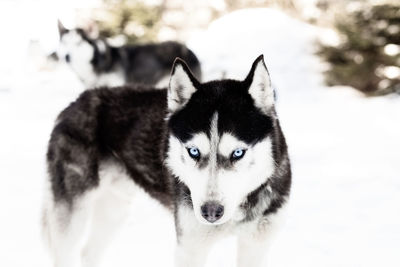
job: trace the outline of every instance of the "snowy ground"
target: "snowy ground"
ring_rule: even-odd
[[[248,10],[234,13],[213,23],[207,31],[190,40],[189,44],[202,60],[206,80],[223,76],[243,79],[256,55],[264,54],[278,94],[278,110],[283,128],[287,137],[293,164],[293,186],[290,211],[287,223],[271,251],[270,266],[336,266],[400,266],[400,97],[365,98],[350,88],[325,88],[321,83],[320,64],[312,54],[313,39],[321,35],[321,31],[312,27],[289,18],[278,11],[268,10]],[[0,67],[0,207],[2,213],[0,223],[0,266],[50,266],[40,242],[39,226],[42,188],[45,175],[44,160],[46,145],[56,114],[82,91],[82,87],[71,72],[63,66],[53,70],[32,71],[28,63],[16,68],[8,68],[12,62],[3,57]],[[174,239],[173,219],[156,204],[143,197],[139,197],[137,207],[144,216],[140,219],[133,218],[115,241],[105,259],[105,266],[172,266]],[[217,245],[211,256],[208,266],[234,266],[234,239],[228,239]]]

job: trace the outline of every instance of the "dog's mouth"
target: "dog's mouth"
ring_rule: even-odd
[[[222,219],[212,222],[208,221],[205,219],[201,217],[202,218],[197,218],[200,223],[204,225],[212,226],[216,226],[224,224],[228,221],[224,219]]]

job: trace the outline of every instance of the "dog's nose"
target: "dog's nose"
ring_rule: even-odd
[[[224,206],[221,205],[216,202],[208,202],[201,206],[201,213],[204,218],[209,222],[213,223],[220,219],[223,216],[224,212]]]
[[[68,54],[66,55],[65,56],[65,60],[68,64],[70,61],[70,55]]]

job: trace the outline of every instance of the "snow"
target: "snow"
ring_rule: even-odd
[[[313,42],[325,31],[292,19],[278,10],[255,9],[234,12],[212,23],[207,31],[200,33],[187,43],[198,54],[203,64],[205,80],[223,77],[244,78],[253,60],[260,54],[264,54],[278,97],[277,108],[289,146],[293,167],[293,183],[288,220],[271,250],[269,257],[270,266],[400,266],[400,166],[398,162],[400,158],[400,97],[367,98],[347,87],[328,88],[323,85],[321,71],[324,67],[313,54]],[[0,209],[2,213],[0,224],[0,266],[51,266],[40,241],[40,212],[45,174],[45,157],[46,145],[56,115],[84,89],[72,72],[64,66],[33,72],[29,60],[19,58],[17,63],[12,61],[15,53],[22,54],[15,50],[8,54],[4,53],[0,67]],[[158,205],[144,195],[138,199],[134,215],[111,246],[105,257],[104,266],[172,266],[175,239],[172,217]],[[219,243],[210,255],[208,266],[234,266],[235,248],[234,240],[230,238]],[[21,43],[16,48],[21,49],[28,44]]]

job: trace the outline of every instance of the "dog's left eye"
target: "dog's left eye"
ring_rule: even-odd
[[[187,149],[189,156],[193,158],[194,159],[199,159],[200,157],[200,153],[199,149],[195,147],[190,147],[192,148],[187,148]]]
[[[233,151],[231,155],[231,159],[234,160],[238,160],[242,158],[245,154],[246,150],[242,149],[237,149]]]

